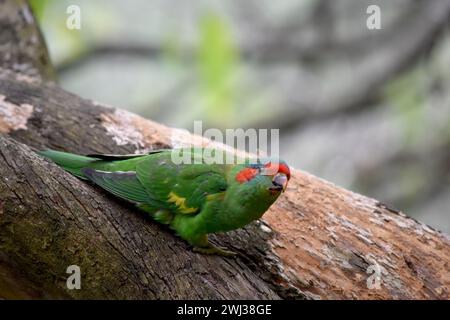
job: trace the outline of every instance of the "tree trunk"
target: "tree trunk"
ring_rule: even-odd
[[[125,111],[86,100],[65,91],[53,83],[53,73],[47,57],[37,60],[24,52],[47,52],[42,41],[26,41],[40,33],[33,20],[28,18],[26,28],[29,32],[20,32],[20,12],[30,12],[24,0],[7,0],[0,3],[0,39],[11,39],[0,45],[0,208],[0,298],[31,298],[222,299],[242,298],[255,299],[317,299],[448,299],[450,282],[450,241],[449,237],[375,200],[350,192],[299,170],[294,170],[288,190],[261,219],[240,230],[212,237],[213,241],[240,253],[235,259],[193,253],[187,244],[166,228],[152,221],[146,214],[107,194],[97,187],[76,178],[36,154],[33,150],[49,148],[84,154],[95,153],[134,153],[156,148],[175,146],[187,141],[193,141],[198,145],[211,145],[212,142],[179,130],[169,128]],[[71,265],[79,265],[81,272],[81,290],[70,290],[66,287],[67,269]],[[28,67],[18,71],[16,62]],[[5,8],[10,10],[8,15],[3,14]]]

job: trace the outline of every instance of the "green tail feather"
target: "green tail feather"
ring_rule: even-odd
[[[51,150],[47,150],[43,151],[40,151],[37,153],[51,160],[63,168],[67,171],[80,178],[87,179],[87,178],[81,171],[82,167],[83,168],[89,167],[93,162],[98,162],[100,159],[84,156],[78,155],[70,153],[62,152]]]

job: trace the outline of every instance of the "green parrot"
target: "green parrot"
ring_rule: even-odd
[[[290,169],[284,161],[264,160],[251,161],[247,159],[229,164],[212,163],[205,160],[205,152],[213,156],[217,153],[216,149],[186,148],[158,150],[139,155],[103,155],[97,154],[85,156],[51,150],[41,151],[39,154],[53,161],[67,171],[76,176],[90,181],[111,193],[134,204],[141,209],[149,213],[153,219],[174,229],[176,234],[193,246],[195,252],[228,256],[236,254],[224,248],[216,247],[208,242],[208,234],[228,231],[240,228],[262,216],[286,188],[290,177]],[[173,161],[174,152],[186,161]],[[231,155],[221,150],[225,157]],[[229,163],[222,159],[221,163]]]

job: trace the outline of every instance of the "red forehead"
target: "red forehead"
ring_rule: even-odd
[[[258,169],[254,168],[244,168],[238,172],[236,176],[236,180],[240,183],[243,183],[249,181],[255,177],[258,173]]]
[[[267,168],[274,171],[277,170],[276,173],[282,173],[286,175],[289,180],[290,178],[290,170],[288,166],[284,163],[276,163],[270,162],[265,165],[265,168]]]

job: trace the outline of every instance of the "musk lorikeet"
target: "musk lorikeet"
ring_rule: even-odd
[[[282,161],[264,160],[252,161],[246,160],[242,163],[226,164],[212,163],[204,159],[204,151],[214,156],[216,149],[186,148],[187,149],[157,150],[143,155],[91,155],[85,156],[50,150],[39,152],[43,156],[50,159],[67,171],[80,178],[89,180],[118,197],[129,201],[150,214],[156,221],[168,225],[182,238],[194,246],[194,251],[209,254],[234,255],[234,253],[223,248],[216,247],[209,243],[207,237],[209,233],[223,232],[239,228],[261,217],[286,188],[290,177],[289,167]],[[177,152],[189,161],[177,164],[172,157],[172,152]]]

